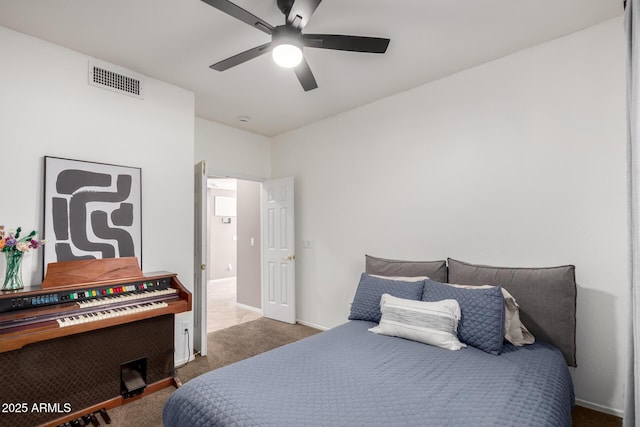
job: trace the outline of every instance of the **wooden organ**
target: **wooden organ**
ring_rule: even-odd
[[[135,257],[70,261],[49,264],[47,274],[40,288],[0,292],[0,426],[31,425],[55,426],[101,409],[109,409],[174,384],[174,314],[192,310],[192,296],[173,273],[164,272],[143,274]],[[127,389],[127,378],[133,371],[137,385],[143,384],[135,394]]]

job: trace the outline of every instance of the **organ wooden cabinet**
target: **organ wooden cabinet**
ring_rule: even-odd
[[[0,402],[0,426],[33,425],[57,425],[104,408],[109,409],[171,385],[174,381],[174,314],[192,310],[192,296],[173,273],[164,272],[143,274],[135,257],[70,261],[50,264],[41,288],[0,292],[0,381],[2,392]]]

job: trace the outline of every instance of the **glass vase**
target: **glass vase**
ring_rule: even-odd
[[[16,290],[24,288],[21,274],[21,266],[24,252],[15,250],[5,251],[6,269],[2,290]]]

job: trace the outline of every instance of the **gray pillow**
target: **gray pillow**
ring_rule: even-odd
[[[407,282],[380,278],[371,276],[363,272],[352,304],[349,320],[364,320],[379,323],[381,316],[381,310],[380,305],[382,295],[385,293],[395,297],[413,300],[420,300],[422,296],[424,281],[414,282]]]
[[[426,276],[435,281],[443,282],[447,282],[447,268],[445,260],[437,261],[416,261],[396,260],[379,258],[368,255],[365,255],[366,260],[365,265],[365,273],[384,276],[401,276],[405,277],[420,276]]]
[[[561,350],[569,366],[576,366],[575,352],[576,298],[575,266],[571,265],[545,268],[511,268],[469,264],[449,258],[449,283],[473,285],[500,285],[509,291],[519,304],[522,323],[528,328],[535,337],[551,344]]]

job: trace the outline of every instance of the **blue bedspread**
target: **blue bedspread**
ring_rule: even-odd
[[[171,396],[164,407],[163,420],[166,427],[194,426],[464,426],[570,426],[574,399],[572,382],[564,359],[559,350],[543,343],[522,347],[507,345],[501,355],[495,356],[470,347],[455,352],[403,339],[373,334],[366,330],[376,324],[363,321],[351,321],[336,328],[240,362],[210,372],[188,382]]]

